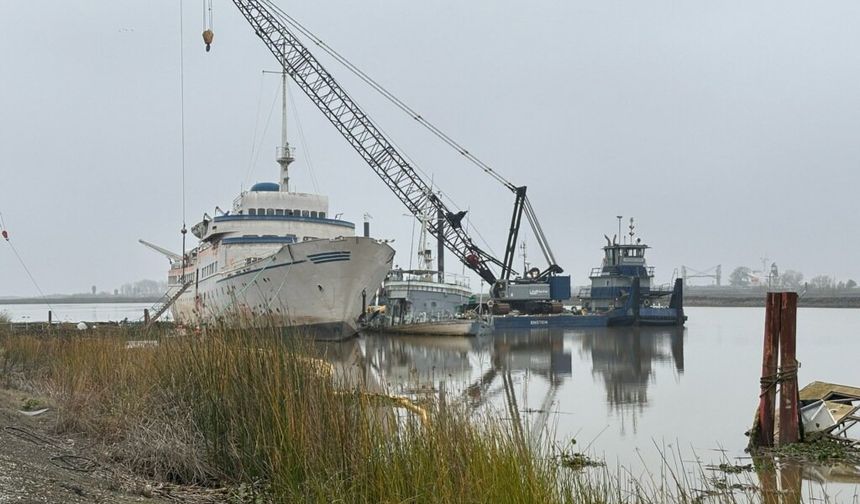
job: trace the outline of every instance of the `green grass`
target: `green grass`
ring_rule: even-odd
[[[683,469],[661,469],[661,478],[644,482],[629,476],[624,469],[568,467],[573,455],[547,442],[539,447],[527,444],[510,422],[492,414],[471,412],[465,402],[432,400],[420,405],[427,417],[349,377],[355,375],[321,360],[304,337],[283,338],[278,331],[264,328],[243,331],[221,327],[197,336],[156,336],[159,345],[127,348],[127,340],[143,337],[133,332],[110,332],[84,336],[72,333],[50,337],[0,334],[0,366],[5,384],[44,394],[58,409],[58,429],[86,433],[103,442],[105,454],[149,477],[180,483],[233,486],[244,501],[253,501],[261,490],[265,498],[280,502],[549,503],[662,502],[694,502],[697,494]],[[733,502],[732,494],[725,494],[712,502]]]

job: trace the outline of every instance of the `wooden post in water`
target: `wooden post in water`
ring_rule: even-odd
[[[760,404],[758,410],[758,416],[757,445],[764,447],[772,447],[774,443],[774,410],[776,395],[779,339],[781,316],[781,305],[779,293],[767,293],[766,304],[766,313],[762,369],[761,380]]]
[[[150,322],[150,316],[149,309],[144,309],[144,321],[146,326],[148,326]]]
[[[796,351],[796,317],[798,294],[793,292],[782,292],[781,297],[781,319],[779,336],[780,356],[780,374],[781,380],[779,410],[779,444],[783,445],[798,442],[800,438],[799,427],[799,406]]]
[[[48,326],[50,327],[52,323],[52,312],[50,309],[48,312]]]

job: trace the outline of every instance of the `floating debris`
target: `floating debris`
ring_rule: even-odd
[[[803,428],[806,433],[824,433],[850,442],[860,449],[860,437],[853,431],[854,437],[849,436],[849,432],[860,422],[860,387],[854,387],[824,382],[816,381],[809,384],[799,391]]]
[[[50,408],[41,408],[43,409],[29,411],[31,410],[18,410],[18,414],[19,413],[26,416],[33,417],[40,415],[50,410],[48,409]]]
[[[560,457],[560,462],[562,466],[574,470],[581,470],[590,467],[601,467],[605,466],[605,462],[594,459],[583,453],[579,452],[575,452],[571,453],[563,452]]]

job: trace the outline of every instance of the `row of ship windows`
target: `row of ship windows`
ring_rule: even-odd
[[[248,215],[289,216],[299,216],[304,217],[326,219],[326,212],[294,209],[250,208],[248,211]]]
[[[205,278],[213,274],[217,271],[217,261],[216,261],[204,267],[201,272],[202,273],[202,277]]]

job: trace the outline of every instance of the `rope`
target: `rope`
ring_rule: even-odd
[[[773,389],[779,384],[795,380],[798,375],[798,370],[801,366],[800,362],[796,361],[794,365],[779,367],[777,373],[763,376],[760,379],[761,392],[759,397],[762,397]]]
[[[295,100],[292,93],[288,95],[290,102],[292,112],[293,110],[293,115],[296,120],[297,129],[299,133],[299,137],[303,152],[302,153],[307,165],[312,184],[316,193],[319,194],[320,191],[312,161],[310,151],[306,143],[306,138],[302,126]]]
[[[70,455],[62,455],[52,457],[49,459],[53,465],[65,469],[78,472],[92,472],[100,466],[95,460],[85,457]]]
[[[12,426],[8,426],[4,428],[4,430],[15,437],[34,444],[42,444],[56,448],[60,447],[53,441],[39,435],[30,430],[24,428]]]
[[[260,153],[262,149],[262,144],[268,131],[278,98],[278,93],[275,93],[267,116],[265,125],[261,135],[259,137],[259,145],[257,145],[257,124],[259,124],[259,109],[258,112],[257,122],[255,125],[254,137],[252,139],[252,147],[251,160],[243,182],[246,185],[250,183],[250,178],[253,170],[259,162]],[[258,100],[262,100],[263,84],[261,80],[260,96]]]
[[[7,242],[32,283],[47,306],[53,312],[54,310],[35,278],[12,242],[7,233],[4,237],[6,242]],[[2,213],[0,213],[0,230],[6,231],[5,221],[3,220]]]

